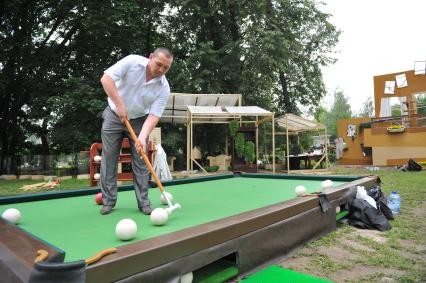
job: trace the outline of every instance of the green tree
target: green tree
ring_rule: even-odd
[[[81,149],[99,137],[100,119],[98,113],[106,104],[105,96],[100,88],[99,79],[104,69],[119,59],[132,52],[148,55],[155,43],[162,41],[156,28],[162,19],[161,14],[166,4],[161,1],[148,1],[141,3],[134,1],[74,1],[65,0],[61,1],[3,1],[0,7],[0,43],[2,47],[0,54],[0,144],[2,163],[5,157],[17,155],[24,148],[26,136],[34,134],[42,138],[42,153],[47,154],[53,145],[62,152]]]
[[[246,104],[253,104],[283,113],[288,112],[299,113],[298,105],[312,106],[317,105],[325,93],[321,71],[321,67],[334,62],[330,54],[337,41],[339,33],[328,21],[329,15],[321,12],[318,3],[310,0],[296,1],[270,1],[272,0],[246,2],[242,1],[210,1],[206,0],[190,1],[181,0],[171,3],[171,11],[177,11],[168,16],[167,30],[175,46],[176,64],[171,75],[173,86],[178,88],[183,92],[208,92],[242,93]]]
[[[329,15],[318,10],[320,5],[315,1],[275,1],[267,0],[265,1],[253,1],[250,8],[253,12],[246,22],[246,45],[251,46],[246,57],[249,61],[245,70],[250,70],[251,76],[246,76],[251,82],[262,80],[270,84],[275,110],[279,113],[300,113],[299,105],[307,106],[314,108],[325,94],[325,90],[322,78],[321,67],[333,63],[334,59],[330,56],[332,49],[337,43],[339,33],[333,25],[328,22]],[[258,96],[253,98],[258,100]]]
[[[336,136],[337,132],[336,124],[338,120],[344,119],[348,119],[352,117],[352,113],[350,103],[349,105],[348,99],[341,90],[335,90],[334,95],[333,103],[330,110],[328,111],[323,108],[320,109],[315,116],[319,122],[325,124],[327,128],[328,134]]]
[[[371,97],[368,97],[364,102],[362,106],[358,115],[356,116],[361,117],[373,117],[374,113],[374,105],[373,101]]]
[[[75,151],[89,146],[91,142],[98,141],[101,122],[100,113],[106,104],[106,98],[98,81],[106,68],[128,54],[134,53],[146,56],[155,48],[161,46],[170,47],[175,55],[174,65],[167,76],[173,92],[214,93],[242,93],[245,105],[257,105],[279,113],[290,112],[297,113],[300,105],[316,107],[325,92],[320,67],[334,62],[331,51],[337,42],[339,32],[328,21],[330,16],[320,11],[321,3],[314,0],[245,1],[237,0],[224,1],[202,0],[189,1],[183,0],[168,1],[152,0],[144,1],[122,0],[97,1],[67,0],[53,1],[39,0],[35,1],[3,1],[0,5],[0,134],[1,165],[6,156],[15,156],[24,150],[31,151],[31,146],[25,143],[27,136],[34,135],[41,138],[42,145],[39,149],[44,155],[51,151],[66,152]],[[196,131],[200,138],[209,140],[208,148],[218,148],[212,145],[220,128],[210,131]],[[170,126],[171,131],[179,133],[179,126]],[[183,142],[170,143],[181,147]]]

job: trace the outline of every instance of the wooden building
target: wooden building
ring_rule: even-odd
[[[375,117],[371,118],[354,118],[337,121],[337,134],[342,137],[347,146],[340,161],[340,164],[349,165],[366,165],[385,166],[404,165],[411,158],[417,161],[426,161],[426,61],[415,62],[415,70],[387,74],[374,77],[374,95]]]

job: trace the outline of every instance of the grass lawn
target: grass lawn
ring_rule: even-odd
[[[0,196],[14,195],[18,194],[33,193],[39,192],[54,191],[70,189],[74,189],[89,188],[89,179],[80,179],[74,178],[72,179],[62,180],[59,186],[54,189],[37,189],[25,191],[19,188],[27,185],[45,182],[42,180],[12,180],[8,181],[4,180],[0,180]]]
[[[332,233],[320,239],[309,244],[297,252],[290,258],[285,260],[280,263],[283,267],[290,268],[299,272],[305,273],[339,282],[426,282],[426,171],[416,172],[402,172],[390,169],[373,172],[380,177],[383,182],[382,189],[387,195],[394,190],[398,190],[401,197],[401,214],[397,215],[396,219],[391,221],[392,229],[385,232],[381,232],[374,230],[364,230],[345,225],[338,225],[338,229]],[[364,169],[339,167],[332,170],[334,174],[355,175],[369,175],[373,173]]]

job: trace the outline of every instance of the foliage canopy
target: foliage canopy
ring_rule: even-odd
[[[98,1],[66,0],[54,1],[38,0],[34,1],[3,1],[0,5],[0,127],[1,172],[5,156],[15,156],[26,152],[46,154],[53,151],[67,153],[89,147],[92,142],[99,140],[102,110],[106,105],[106,99],[99,81],[104,70],[118,60],[129,54],[149,55],[156,47],[165,46],[171,49],[175,56],[174,64],[167,76],[173,92],[204,93],[242,93],[246,105],[257,105],[281,114],[287,112],[298,113],[301,105],[315,109],[325,93],[320,67],[333,63],[332,50],[337,43],[339,32],[328,20],[329,15],[320,11],[320,3],[314,0],[278,0],[248,1],[236,0],[224,1],[202,0],[193,1],[179,0],[171,1],[155,0],[143,1],[121,0]],[[40,139],[40,145],[36,146],[25,141],[32,135]],[[168,133],[172,136],[182,130],[178,127],[170,127]],[[175,140],[174,146],[185,148],[183,140]]]

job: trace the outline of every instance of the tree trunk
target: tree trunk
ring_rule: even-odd
[[[281,71],[278,71],[282,90],[281,96],[279,99],[279,107],[284,110],[285,113],[294,113],[295,108],[291,101],[289,92],[288,91],[288,85],[287,80],[283,71],[279,70]]]

